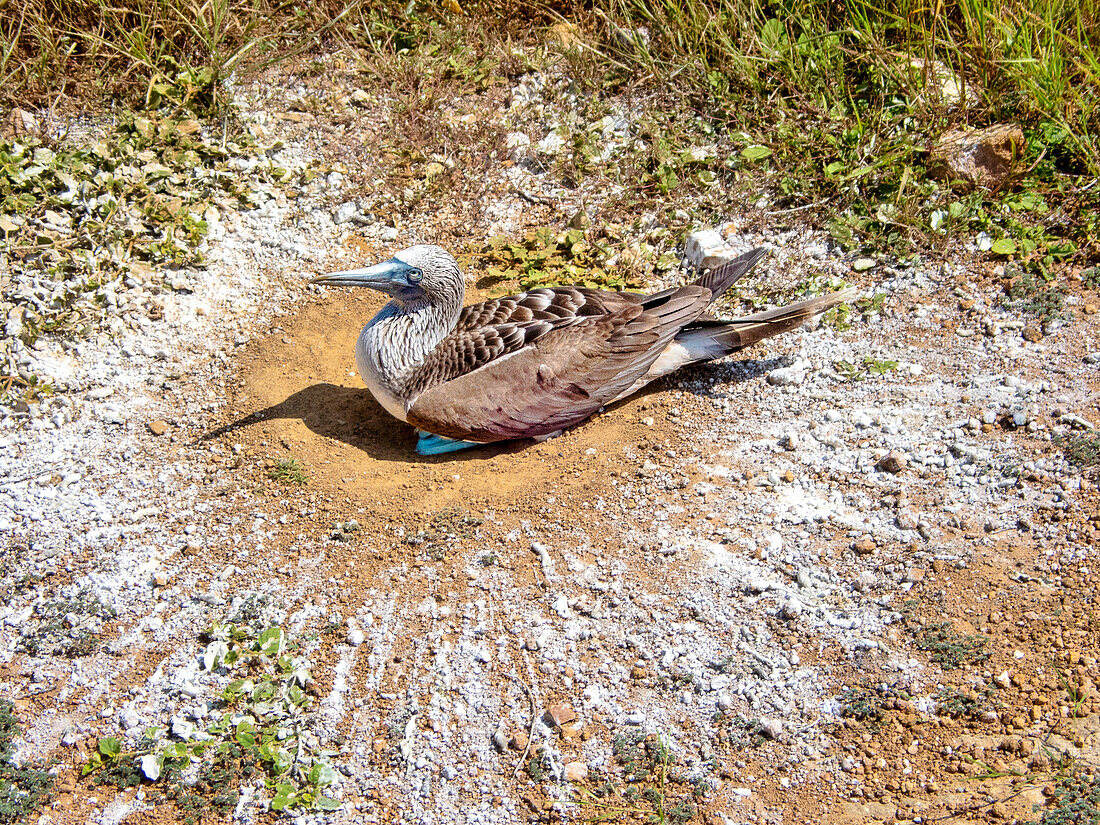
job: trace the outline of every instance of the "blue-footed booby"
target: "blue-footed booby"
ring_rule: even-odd
[[[392,298],[361,331],[354,351],[359,372],[374,397],[390,414],[420,430],[417,452],[426,456],[508,439],[551,437],[591,416],[606,405],[633,394],[647,384],[682,367],[720,358],[796,326],[851,296],[844,291],[729,320],[720,320],[705,313],[706,308],[763,257],[766,250],[758,248],[702,275],[695,283],[647,295],[568,286],[541,288],[464,307],[464,279],[455,258],[439,246],[417,244],[374,266],[328,274],[311,280],[321,285],[370,287]]]

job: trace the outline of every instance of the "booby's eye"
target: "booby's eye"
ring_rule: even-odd
[[[407,278],[410,283],[419,283],[423,277],[422,269],[414,268],[408,271]]]

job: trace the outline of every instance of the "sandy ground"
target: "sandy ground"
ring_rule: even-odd
[[[1034,320],[1004,305],[990,264],[966,255],[856,274],[814,225],[768,229],[759,214],[730,215],[746,228],[732,243],[770,245],[761,283],[793,283],[823,270],[884,298],[880,312],[770,340],[742,359],[691,369],[547,443],[494,446],[430,460],[415,456],[411,429],[387,417],[354,375],[353,339],[382,302],[373,295],[304,287],[307,275],[388,254],[415,241],[455,242],[468,200],[450,210],[411,209],[400,222],[334,223],[340,204],[366,197],[380,213],[386,203],[354,156],[377,122],[357,110],[330,123],[281,116],[298,111],[268,85],[244,91],[247,115],[287,143],[286,152],[342,166],[346,179],[226,220],[191,291],[166,297],[163,323],[139,325],[76,353],[44,346],[38,358],[66,377],[69,417],[56,427],[34,412],[3,417],[2,531],[7,593],[0,636],[0,685],[24,723],[21,758],[56,757],[60,793],[37,822],[173,822],[183,815],[150,784],[121,791],[79,773],[101,735],[137,736],[146,725],[210,719],[229,675],[202,667],[203,629],[249,607],[299,640],[314,677],[308,728],[333,755],[339,812],[293,812],[297,822],[510,822],[597,817],[643,822],[662,804],[700,822],[1031,821],[1049,801],[1059,772],[1096,765],[1100,711],[1096,685],[1095,476],[1066,463],[1051,437],[1097,417],[1097,325],[1085,294],[1070,299],[1078,319],[1033,342],[1022,335]],[[503,166],[497,176],[470,169],[483,236],[566,220],[573,203],[536,207],[513,190],[554,189],[548,177]],[[112,609],[67,623],[94,630],[94,650],[27,649],[26,637],[43,633],[49,606],[86,594]],[[629,783],[622,743],[666,742],[676,766]],[[233,819],[274,820],[263,781],[243,781]],[[935,638],[985,640],[957,663],[936,657]],[[271,480],[272,462],[293,456],[307,472],[305,485]],[[837,362],[896,361],[894,369],[850,381]],[[509,100],[483,99],[487,120],[507,125]],[[593,797],[607,783],[651,795]],[[297,87],[330,101],[348,93],[337,88]],[[485,296],[470,277],[468,301]]]

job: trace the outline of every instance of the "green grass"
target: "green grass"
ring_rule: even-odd
[[[346,23],[345,16],[361,4],[332,2],[307,3],[228,0],[121,0],[108,4],[100,0],[72,0],[63,4],[45,0],[30,0],[0,8],[0,74],[4,96],[22,100],[50,100],[61,88],[89,90],[157,107],[166,97],[180,107],[211,111],[227,102],[222,82],[244,62],[254,67],[281,56],[299,53]]]
[[[349,46],[369,89],[393,94],[391,161],[395,176],[457,141],[491,151],[498,136],[487,127],[460,135],[440,126],[439,110],[455,96],[497,87],[533,68],[563,67],[571,82],[575,115],[590,122],[607,113],[610,96],[623,92],[645,102],[633,124],[634,142],[619,158],[598,158],[598,137],[567,121],[560,126],[567,149],[551,170],[567,187],[602,179],[615,186],[612,211],[636,211],[648,204],[699,198],[696,219],[729,213],[729,191],[770,194],[775,208],[817,212],[841,245],[907,254],[981,232],[989,237],[986,253],[1044,273],[1067,261],[1095,260],[1100,229],[1100,188],[1087,185],[1100,171],[1100,13],[1089,0],[959,0],[931,5],[908,0],[883,7],[865,0],[598,0],[549,8],[537,0],[516,0],[506,7],[470,1],[463,16],[431,3],[388,4],[375,0],[325,0],[315,3],[226,0],[122,0],[109,6],[99,0],[31,1],[0,19],[0,94],[10,101],[51,101],[63,87],[69,95],[109,94],[137,107],[211,114],[226,110],[225,78],[323,47]],[[1005,121],[1022,123],[1028,142],[1019,177],[999,192],[959,193],[930,177],[928,148],[949,128]],[[448,172],[411,186],[396,186],[399,210],[407,211],[451,193],[465,201]],[[570,23],[581,44],[555,45],[550,23]],[[547,241],[539,251],[561,252],[566,275],[573,253]],[[600,268],[597,245],[588,240],[584,263]],[[506,272],[513,263],[533,282],[529,260],[498,262]]]
[[[267,474],[270,479],[281,482],[303,485],[308,482],[308,476],[300,460],[293,458],[284,458],[282,459],[275,459],[267,469]]]
[[[732,160],[746,178],[766,181],[777,191],[779,207],[818,205],[837,241],[851,248],[867,247],[895,251],[941,245],[955,234],[987,229],[1000,253],[1030,262],[1081,252],[1084,258],[1097,256],[1097,195],[1085,187],[1100,170],[1100,72],[1096,55],[1100,14],[1087,0],[1040,0],[964,0],[936,5],[906,2],[882,8],[863,0],[834,3],[823,0],[747,0],[605,0],[599,5],[613,26],[646,26],[649,40],[610,37],[592,49],[620,66],[623,84],[635,75],[634,65],[667,82],[688,108],[735,144]],[[1035,167],[1031,175],[1008,186],[1055,194],[1070,219],[1051,235],[1034,227],[1050,227],[1049,216],[1014,214],[997,192],[960,195],[930,179],[928,147],[948,128],[1004,121],[1021,122],[1029,142],[1021,168]]]

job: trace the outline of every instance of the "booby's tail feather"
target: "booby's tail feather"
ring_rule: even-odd
[[[851,300],[856,294],[856,290],[848,289],[760,312],[730,321],[700,321],[688,326],[677,337],[677,341],[686,346],[689,340],[702,350],[713,353],[710,358],[722,357],[748,347],[760,341],[798,327],[810,319],[841,303]]]
[[[705,287],[712,292],[711,301],[715,301],[720,297],[736,282],[748,272],[766,255],[767,251],[764,247],[758,247],[705,273],[696,281],[695,285]]]
[[[668,374],[683,367],[724,357],[765,339],[797,327],[813,317],[855,296],[856,290],[849,289],[757,313],[733,320],[699,319],[686,326],[669,344],[659,357],[655,360],[646,376],[633,387],[632,391],[657,378]]]

